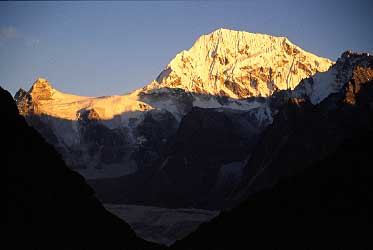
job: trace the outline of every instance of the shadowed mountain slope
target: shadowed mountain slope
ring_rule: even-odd
[[[153,249],[158,247],[137,237],[128,224],[106,211],[100,203],[94,196],[93,190],[88,186],[82,176],[69,169],[54,148],[45,142],[43,138],[32,128],[28,126],[24,119],[18,112],[16,105],[8,92],[0,88],[1,125],[2,167],[7,173],[7,229],[9,244],[7,249],[20,249],[24,248],[31,249]]]
[[[312,105],[312,95],[298,98],[291,98],[283,107],[275,118],[273,123],[266,129],[245,167],[238,193],[235,198],[241,199],[261,189],[275,184],[280,177],[292,175],[332,154],[344,141],[354,137],[361,130],[367,130],[373,128],[373,112],[372,108],[373,96],[372,84],[373,74],[373,56],[345,53],[335,66],[339,68],[338,74],[350,75],[341,81],[335,91],[318,104]],[[322,84],[326,90],[333,83],[324,80]],[[298,85],[302,87],[311,80],[307,79],[305,83]],[[296,90],[293,96],[297,95]]]
[[[371,248],[369,222],[372,217],[373,186],[372,182],[373,172],[371,165],[371,153],[370,146],[373,139],[373,130],[358,131],[359,135],[345,142],[331,155],[325,159],[316,163],[298,175],[280,181],[276,186],[253,195],[237,208],[224,212],[210,222],[201,225],[198,230],[186,238],[176,243],[171,249],[250,249],[287,249],[291,248],[302,249],[306,247],[310,249],[366,249]]]
[[[369,64],[364,67],[357,65],[353,70],[351,79],[345,84],[341,92],[331,95],[318,105],[314,106],[304,99],[290,99],[276,117],[273,124],[267,128],[262,142],[254,152],[253,160],[247,163],[246,172],[255,167],[257,175],[244,173],[251,177],[242,180],[245,188],[239,190],[245,194],[245,201],[237,207],[221,214],[210,222],[201,225],[197,231],[173,245],[172,249],[285,249],[292,248],[303,249],[307,247],[311,249],[368,249],[372,247],[370,240],[370,226],[373,197],[373,174],[371,148],[373,137],[373,64]]]

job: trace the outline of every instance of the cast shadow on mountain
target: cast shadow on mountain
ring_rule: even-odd
[[[6,167],[7,177],[7,231],[8,249],[19,249],[23,248],[36,249],[119,249],[127,248],[134,249],[153,249],[159,246],[138,238],[129,225],[107,211],[94,196],[93,191],[86,183],[83,177],[77,173],[69,169],[54,148],[45,141],[36,130],[28,126],[23,117],[19,114],[16,106],[10,94],[1,88],[0,93],[2,125],[2,141],[3,158],[2,166]]]

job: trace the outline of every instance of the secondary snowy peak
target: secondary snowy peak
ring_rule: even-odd
[[[298,98],[308,98],[314,105],[319,103],[329,96],[331,94],[339,92],[344,87],[347,82],[351,80],[354,70],[358,67],[368,67],[373,68],[373,57],[368,53],[354,53],[350,51],[345,51],[342,55],[332,67],[328,71],[324,72],[320,72],[308,78],[303,80],[295,89],[292,93],[292,96]]]
[[[34,83],[31,88],[30,91],[31,94],[36,97],[38,96],[39,97],[48,99],[52,93],[53,92],[53,88],[52,87],[46,79],[42,78],[38,78]]]
[[[16,93],[18,107],[22,115],[30,114],[45,115],[70,120],[78,120],[81,114],[92,109],[101,119],[105,120],[112,119],[117,116],[119,117],[128,112],[127,116],[131,116],[134,112],[148,110],[153,108],[147,104],[137,100],[139,98],[135,95],[112,96],[98,97],[92,97],[80,96],[63,93],[53,88],[51,84],[46,79],[38,78],[27,93],[21,90]]]
[[[154,89],[166,87],[171,88],[180,88],[193,93],[225,96],[235,98],[245,98],[255,96],[269,96],[277,89],[294,89],[301,80],[319,72],[326,71],[333,64],[331,60],[319,57],[303,50],[292,43],[286,37],[277,37],[268,35],[223,29],[219,29],[207,35],[202,35],[188,51],[183,51],[175,57],[152,83],[148,85],[146,89]]]

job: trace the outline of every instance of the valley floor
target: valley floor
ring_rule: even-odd
[[[197,229],[198,226],[202,223],[210,220],[220,213],[217,211],[213,211],[197,209],[189,209],[185,208],[175,209],[145,206],[118,204],[104,204],[105,208],[125,221],[129,223],[138,236],[146,240],[166,245],[170,245],[176,241],[185,237]]]

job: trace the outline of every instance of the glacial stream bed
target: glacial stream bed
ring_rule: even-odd
[[[174,209],[155,207],[134,205],[116,204],[104,204],[106,209],[120,218],[129,223],[138,236],[146,240],[166,245],[170,245],[176,241],[185,237],[196,229],[202,223],[210,220],[219,214],[219,211],[212,211],[208,210],[184,208]]]

